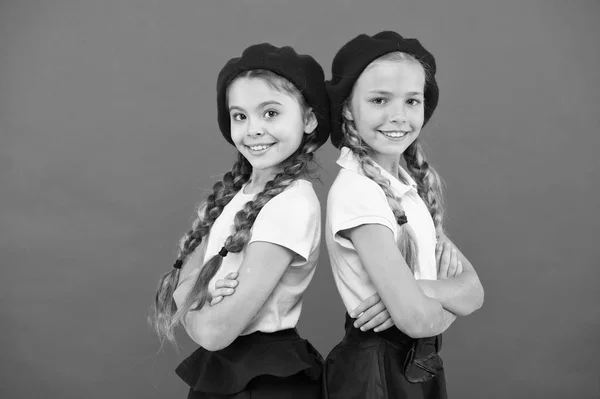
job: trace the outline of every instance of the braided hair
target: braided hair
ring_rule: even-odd
[[[315,131],[309,134],[304,134],[299,148],[281,164],[282,171],[266,184],[263,190],[251,201],[247,202],[241,210],[237,212],[234,218],[233,232],[225,241],[222,251],[204,263],[191,290],[178,310],[174,301],[173,294],[179,282],[180,268],[208,234],[212,226],[225,207],[248,181],[252,170],[250,163],[238,152],[238,159],[232,169],[224,175],[222,180],[214,184],[212,193],[199,208],[198,216],[194,221],[191,228],[179,241],[179,252],[173,269],[161,277],[155,298],[151,322],[161,340],[168,340],[175,343],[174,330],[176,326],[182,323],[187,312],[201,309],[209,299],[208,284],[218,271],[227,252],[237,253],[243,250],[251,238],[251,231],[258,214],[269,201],[282,192],[297,180],[309,176],[311,164],[314,160],[314,152],[319,146]],[[247,71],[233,78],[229,84],[239,77],[261,78],[273,88],[291,95],[297,99],[305,117],[308,118],[311,111],[299,90],[288,80],[272,72],[260,69]]]

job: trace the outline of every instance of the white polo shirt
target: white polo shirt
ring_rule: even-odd
[[[319,254],[321,227],[320,205],[311,183],[305,180],[297,180],[284,191],[270,200],[259,213],[253,226],[249,243],[260,241],[273,243],[287,248],[295,253],[294,258],[270,296],[258,313],[240,335],[246,335],[256,331],[272,332],[295,327],[300,317],[303,295],[314,274]],[[248,202],[255,198],[256,194],[244,194],[245,185],[234,197],[214,223],[209,233],[204,260],[206,262],[219,252],[228,236],[232,233],[234,216]],[[237,272],[245,255],[247,245],[240,253],[229,253],[224,259],[220,268],[209,284],[209,289],[213,291],[217,280],[222,279],[231,272]],[[192,286],[201,267],[199,263],[185,280],[180,283],[173,295],[177,306],[181,306]],[[193,253],[186,262],[201,262],[202,255]],[[201,250],[199,245],[196,252]]]
[[[349,148],[343,147],[337,163],[341,168],[328,194],[326,222],[326,243],[336,285],[346,307],[349,312],[355,308],[364,300],[377,292],[351,241],[338,235],[340,231],[366,224],[378,224],[388,227],[393,233],[395,241],[399,242],[398,225],[384,193],[377,183],[365,176],[355,155]],[[437,268],[435,256],[436,232],[432,217],[416,189],[417,185],[408,173],[400,166],[399,173],[410,185],[406,185],[376,164],[383,176],[390,181],[391,188],[406,213],[408,223],[416,235],[416,246],[418,254],[414,270],[415,279],[426,279],[435,280],[437,276]]]

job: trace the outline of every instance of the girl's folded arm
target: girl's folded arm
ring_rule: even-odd
[[[455,317],[449,312],[445,311],[439,302],[426,296],[420,288],[395,242],[392,231],[383,225],[375,224],[365,224],[340,232],[352,241],[364,266],[395,324],[401,331],[414,338],[434,336],[441,333],[451,324]]]
[[[462,274],[448,279],[438,280],[420,280],[419,283],[422,289],[428,287],[428,295],[430,292],[432,297],[441,303],[443,307],[460,316],[466,316],[479,309],[483,305],[484,297],[484,291],[478,276],[474,268],[467,258],[457,249],[458,259],[462,262],[463,268]],[[452,242],[444,235],[441,239],[447,241]]]
[[[222,349],[230,345],[242,332],[260,310],[277,285],[293,258],[294,252],[287,248],[273,243],[257,241],[248,245],[244,259],[239,269],[238,286],[235,294],[212,306],[207,302],[201,310],[188,312],[185,318],[185,328],[192,339],[209,351],[214,351]]]

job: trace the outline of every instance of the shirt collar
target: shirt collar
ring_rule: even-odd
[[[400,180],[392,175],[375,162],[374,163],[384,177],[390,181],[391,188],[398,197],[403,195],[412,189],[416,191],[417,185],[413,178],[399,164],[399,175],[409,183],[405,184]],[[347,147],[342,147],[339,157],[336,163],[342,168],[353,171],[360,174],[364,174],[356,155]]]

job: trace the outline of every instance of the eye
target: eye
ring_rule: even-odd
[[[421,100],[414,98],[412,98],[407,100],[407,104],[411,106],[416,106],[420,104],[421,104]]]
[[[371,99],[370,102],[376,105],[383,105],[387,103],[387,99],[382,97],[378,97]]]
[[[246,119],[246,117],[244,114],[240,113],[235,113],[231,115],[231,119],[237,122],[240,122]]]
[[[268,110],[264,113],[264,117],[269,118],[273,118],[279,114],[276,110]]]

